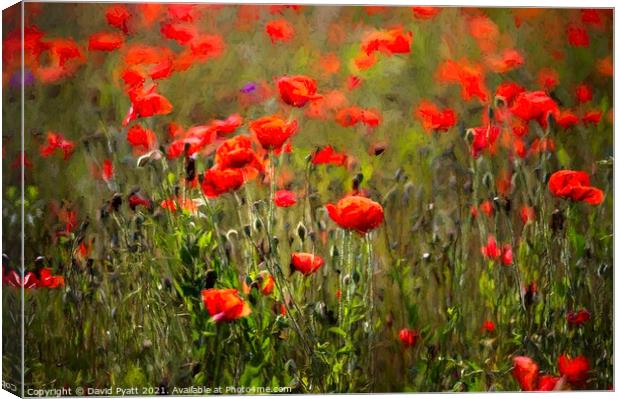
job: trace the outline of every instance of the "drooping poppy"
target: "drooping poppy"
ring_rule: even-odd
[[[413,347],[416,343],[418,339],[419,335],[419,333],[415,330],[408,328],[404,328],[399,331],[399,339],[403,345],[407,348]]]
[[[326,208],[331,219],[344,229],[356,231],[360,234],[365,234],[379,226],[383,222],[384,214],[383,207],[378,203],[368,198],[355,195],[342,198],[335,204],[327,204]]]
[[[489,150],[489,153],[493,154],[495,151],[495,144],[500,134],[500,127],[492,125],[494,126],[478,127],[470,129],[470,131],[473,137],[471,145],[471,154],[473,158],[478,158],[484,150]]]
[[[324,259],[320,256],[312,253],[294,252],[291,256],[291,273],[296,271],[306,276],[311,275],[324,265]]]
[[[225,193],[237,190],[244,184],[244,179],[243,172],[239,169],[223,169],[216,165],[205,172],[202,184],[202,190],[207,198],[215,198]]]
[[[279,190],[274,193],[273,199],[275,205],[279,207],[284,207],[284,208],[292,206],[297,203],[297,197],[295,193],[287,190]]]
[[[296,76],[285,76],[278,79],[277,84],[281,99],[287,104],[296,107],[303,107],[306,103],[322,98],[322,96],[317,93],[317,88],[316,81],[306,76],[298,75]]]
[[[295,120],[287,122],[276,116],[272,115],[273,116],[266,116],[253,121],[250,124],[250,128],[263,148],[269,150],[279,150],[290,137],[296,133],[297,129],[297,121]]]
[[[233,321],[242,317],[246,317],[251,314],[251,309],[247,303],[239,296],[237,289],[223,289],[209,288],[211,289],[202,290],[201,293],[203,304],[206,309],[212,317],[212,320],[217,323],[224,322]]]

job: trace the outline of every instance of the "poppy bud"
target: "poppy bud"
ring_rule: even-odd
[[[257,200],[259,201],[255,201],[252,205],[252,207],[255,212],[259,212],[261,209],[263,201],[261,200]]]
[[[118,211],[123,202],[122,197],[120,193],[115,193],[113,196],[113,197],[110,204],[113,211]]]
[[[190,182],[194,180],[196,176],[196,170],[195,159],[192,157],[187,157],[186,160],[185,165],[186,181]]]
[[[205,280],[205,289],[209,289],[214,287],[217,280],[217,273],[214,269],[210,269],[206,271]]]
[[[403,172],[402,168],[398,168],[395,173],[394,179],[398,182],[403,176]]]
[[[313,243],[317,242],[316,241],[317,236],[315,232],[312,229],[308,234],[308,236]]]
[[[344,276],[343,280],[343,284],[345,285],[349,285],[349,284],[351,280],[350,275],[349,276],[348,274]]]
[[[358,273],[357,270],[354,270],[352,274],[353,281],[357,284],[358,282],[359,284],[360,279],[361,275],[360,277],[359,271]]]
[[[301,222],[300,221],[297,227],[297,234],[301,241],[304,242],[305,240],[306,233],[306,229],[303,223]]]
[[[38,256],[34,261],[35,265],[37,268],[42,267],[45,262],[45,257],[43,256]]]
[[[555,233],[563,229],[564,223],[564,218],[563,213],[559,209],[555,209],[552,214],[551,227],[552,231]]]
[[[251,237],[251,226],[249,225],[245,225],[243,228],[244,233],[247,237]]]
[[[494,185],[492,177],[490,173],[485,173],[483,177],[482,181],[485,187],[490,190],[492,189]]]
[[[425,261],[429,261],[430,259],[430,255],[427,251],[426,253],[423,253],[422,258]]]
[[[488,118],[489,120],[493,120],[494,118],[494,111],[492,107],[490,106],[488,109]]]
[[[165,289],[171,289],[172,287],[172,279],[170,277],[166,276],[163,281]]]
[[[262,228],[262,224],[260,220],[259,219],[255,219],[254,224],[254,228],[257,232],[261,232]]]
[[[352,182],[352,186],[353,190],[357,191],[358,190],[360,185],[362,182],[364,177],[362,173],[359,173],[355,175]]]
[[[202,185],[204,178],[204,173],[202,173],[198,175],[198,182],[201,186]]]
[[[326,223],[322,220],[321,219],[318,223],[319,230],[321,231],[325,231],[326,229]]]
[[[333,259],[334,258],[339,256],[339,252],[337,247],[336,245],[332,245],[330,249],[330,255]]]

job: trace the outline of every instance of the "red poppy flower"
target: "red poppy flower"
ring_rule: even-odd
[[[599,123],[601,119],[602,115],[602,111],[591,110],[586,112],[582,118],[582,122],[586,125],[590,124],[595,125]]]
[[[244,317],[246,317],[251,314],[251,309],[247,303],[238,295],[238,290],[234,289],[218,289],[212,288],[210,289],[202,290],[201,295],[204,306],[212,317],[212,320],[217,323],[232,321]]]
[[[265,31],[270,37],[272,44],[274,44],[279,41],[283,42],[287,42],[291,40],[295,35],[295,31],[293,25],[288,21],[284,19],[279,19],[277,20],[273,20],[268,22],[265,27]]]
[[[274,193],[273,200],[276,206],[281,207],[289,207],[297,203],[297,197],[295,193],[287,190],[279,190]]]
[[[590,186],[590,179],[586,172],[567,170],[561,170],[552,174],[548,184],[550,192],[555,196],[581,202],[585,202],[594,205],[598,205],[602,203],[604,199],[604,194],[600,189]]]
[[[476,41],[480,49],[483,52],[487,53],[495,51],[500,32],[498,27],[490,18],[485,15],[477,15],[479,16],[474,16],[469,19],[469,32]]]
[[[520,217],[524,225],[525,224],[526,224],[534,222],[536,217],[535,210],[533,207],[525,206],[523,206],[520,211]]]
[[[511,110],[512,113],[525,121],[537,120],[543,128],[547,128],[547,118],[551,115],[556,121],[559,114],[559,108],[555,101],[548,96],[544,91],[536,91],[534,92],[526,92],[519,94],[515,100]]]
[[[119,48],[123,45],[124,41],[124,37],[119,33],[105,32],[101,32],[93,34],[89,37],[89,42],[88,49],[91,51],[111,51],[115,50]]]
[[[492,333],[495,331],[495,324],[493,321],[489,320],[485,320],[482,325],[482,330],[487,332]]]
[[[596,27],[600,27],[603,25],[603,21],[601,13],[602,10],[592,9],[580,9],[581,17],[581,22],[588,25]]]
[[[169,39],[174,40],[181,45],[185,45],[189,43],[197,34],[197,30],[195,26],[191,24],[183,23],[166,23],[162,25],[160,31],[163,36]]]
[[[504,82],[497,87],[496,92],[496,97],[502,100],[506,105],[511,106],[515,97],[526,90],[517,84],[513,82]]]
[[[416,7],[412,7],[413,14],[415,18],[419,19],[426,20],[434,18],[437,14],[441,12],[442,9],[438,7],[423,6],[420,6]]]
[[[353,230],[360,234],[364,234],[376,228],[383,222],[384,214],[382,206],[378,203],[371,200],[365,197],[353,195],[339,200],[337,204],[327,204],[326,208],[331,219],[338,224],[342,229]]]
[[[242,124],[243,120],[241,116],[235,113],[223,120],[212,120],[210,125],[216,132],[220,136],[224,136],[232,133],[236,131],[238,127]]]
[[[424,99],[418,106],[415,111],[415,115],[422,124],[425,130],[430,131],[446,131],[452,126],[456,125],[456,116],[453,110],[448,108],[441,110],[434,104]]]
[[[353,90],[361,85],[362,81],[363,81],[361,77],[353,75],[347,77],[347,88],[349,91]]]
[[[586,309],[581,309],[575,312],[573,311],[567,313],[566,317],[567,321],[570,325],[577,326],[579,326],[584,324],[588,321],[590,320],[590,312]]]
[[[513,369],[512,373],[514,377],[523,391],[534,391],[537,387],[539,367],[531,358],[524,356],[517,356],[513,358]]]
[[[152,206],[151,201],[139,192],[135,191],[136,192],[133,192],[129,195],[128,200],[129,206],[132,211],[135,211],[138,206],[143,206],[150,209]]]
[[[128,9],[125,5],[115,5],[107,8],[105,15],[108,24],[121,30],[126,34],[129,32],[128,24],[132,16]]]
[[[139,153],[144,153],[149,151],[155,148],[157,144],[157,137],[155,133],[149,129],[143,127],[139,125],[134,125],[128,130],[127,135],[127,140],[132,147]]]
[[[111,160],[107,159],[103,160],[103,165],[101,175],[102,179],[107,182],[113,179],[114,175],[114,170],[113,165]]]
[[[502,246],[501,255],[501,261],[504,266],[509,266],[511,265],[513,261],[513,257],[512,246],[509,244],[505,244]]]
[[[332,146],[326,146],[321,149],[317,150],[313,155],[312,159],[312,163],[316,165],[321,164],[331,164],[339,166],[344,166],[346,163],[348,158],[345,153],[339,153],[334,150]]]
[[[613,63],[611,56],[607,56],[599,60],[597,60],[596,66],[598,73],[602,75],[603,76],[609,77],[613,77],[613,70],[614,72]]]
[[[500,257],[501,253],[501,251],[494,236],[493,235],[489,235],[487,239],[487,243],[483,248],[482,246],[481,251],[484,257],[490,259],[496,259]]]
[[[180,197],[164,199],[159,205],[164,209],[166,209],[175,214],[179,209],[185,210],[191,213],[196,213],[198,208],[192,199],[187,197],[183,197],[179,196]]]
[[[589,85],[582,83],[577,86],[575,90],[575,96],[578,103],[585,103],[591,101],[593,97],[593,91],[591,87]]]
[[[567,28],[567,35],[569,44],[574,47],[589,47],[589,36],[587,30],[578,26],[572,25]]]
[[[560,379],[560,377],[553,376],[549,375],[541,375],[538,381],[538,386],[536,390],[539,391],[551,391],[555,390],[556,386],[558,383]]]
[[[85,58],[77,43],[73,39],[67,38],[55,38],[57,39],[42,40],[39,44],[34,56],[32,67],[32,71],[36,78],[42,82],[47,83],[52,83],[72,75],[85,60]],[[45,62],[41,61],[46,58]]]
[[[404,328],[399,331],[399,338],[401,342],[406,348],[413,347],[416,343],[419,335],[417,331],[409,328]]]
[[[559,75],[557,71],[551,68],[542,68],[538,73],[538,82],[542,90],[549,91],[556,87],[559,83]]]
[[[225,48],[225,44],[223,39],[220,35],[204,34],[200,34],[192,39],[189,44],[191,57],[189,62],[198,61],[204,62],[212,58],[219,57],[223,52]]]
[[[143,95],[136,95],[132,100],[132,107],[136,117],[147,117],[155,115],[164,115],[170,113],[173,107],[169,101],[163,96],[154,92]]]
[[[486,216],[490,217],[493,215],[494,211],[494,209],[492,201],[488,200],[484,200],[480,205],[480,209]]]
[[[321,256],[314,254],[310,253],[294,252],[291,256],[291,273],[297,271],[301,273],[306,276],[310,275],[315,272],[325,264],[324,260]]]
[[[557,124],[564,129],[568,129],[569,128],[577,125],[579,121],[579,118],[574,113],[569,110],[565,110],[560,112],[556,121]]]
[[[320,99],[323,96],[316,94],[317,88],[315,80],[305,76],[297,75],[299,76],[285,76],[278,79],[277,84],[281,98],[286,104],[296,107],[302,107],[309,101]]]
[[[215,158],[215,162],[223,169],[240,169],[244,176],[245,180],[250,180],[256,177],[259,173],[264,171],[264,166],[252,148],[252,144],[250,138],[246,136],[240,135],[225,141],[220,145],[216,151]]]
[[[270,295],[273,291],[275,287],[275,280],[272,275],[265,271],[261,271],[258,275],[257,280],[259,281],[261,293],[266,296]]]
[[[492,155],[495,151],[495,143],[500,134],[500,128],[497,126],[489,126],[485,127],[478,127],[469,129],[473,136],[471,147],[471,153],[473,158],[478,158],[485,149],[488,149]]]
[[[25,272],[23,282],[21,276],[21,275],[14,270],[12,270],[3,277],[3,284],[6,285],[17,288],[21,288],[22,287],[26,289],[35,288],[39,286],[39,281],[35,274],[31,272]]]
[[[486,59],[487,64],[492,71],[498,73],[505,73],[515,69],[523,65],[525,61],[522,54],[518,50],[514,49],[506,49],[499,56],[493,55],[488,56]]]
[[[239,189],[244,183],[244,179],[243,172],[239,169],[223,169],[216,165],[204,173],[204,177],[202,183],[202,190],[206,197],[211,198],[215,198],[222,194]]]
[[[446,60],[437,68],[436,79],[441,83],[458,83],[461,87],[461,95],[464,100],[468,101],[474,98],[478,98],[482,102],[486,102],[489,96],[485,83],[484,69],[480,65],[471,63],[465,59],[458,62],[451,60]]]
[[[552,138],[548,137],[549,138],[545,138],[539,139],[540,138],[535,138],[530,145],[529,154],[536,154],[546,152],[555,152],[555,142]]]
[[[56,276],[52,275],[52,269],[43,267],[39,272],[40,276],[39,282],[39,286],[46,287],[51,289],[56,288],[63,286],[65,282],[63,276]]]
[[[561,375],[565,377],[568,382],[577,386],[583,385],[587,379],[590,369],[589,362],[585,356],[579,356],[575,358],[562,354],[558,359],[558,368]]]
[[[250,128],[264,149],[271,150],[279,150],[290,137],[296,133],[297,127],[297,121],[286,122],[278,117],[273,115],[271,116],[266,116],[253,121],[250,124]]]
[[[40,152],[41,156],[46,157],[51,156],[58,148],[63,154],[63,159],[68,160],[72,154],[75,148],[75,144],[69,140],[65,139],[63,135],[51,131],[47,133],[47,145],[41,147]]]
[[[385,31],[378,31],[372,32],[366,35],[363,40],[361,46],[362,51],[368,56],[377,51],[390,55],[391,54],[405,54],[411,52],[412,37],[412,33],[403,31],[402,27],[398,27],[393,29]]]

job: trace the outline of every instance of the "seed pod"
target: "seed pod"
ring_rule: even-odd
[[[243,228],[244,233],[247,237],[251,237],[251,226],[249,225],[245,225]]]
[[[254,222],[254,228],[257,232],[261,232],[262,230],[262,222],[257,217]]]
[[[332,245],[330,249],[330,256],[334,258],[339,256],[339,251],[336,245]]]

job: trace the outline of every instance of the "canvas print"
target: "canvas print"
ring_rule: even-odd
[[[2,53],[2,286],[3,388],[19,396],[90,396],[247,394],[613,390],[613,9],[476,7],[25,2],[3,10]]]

